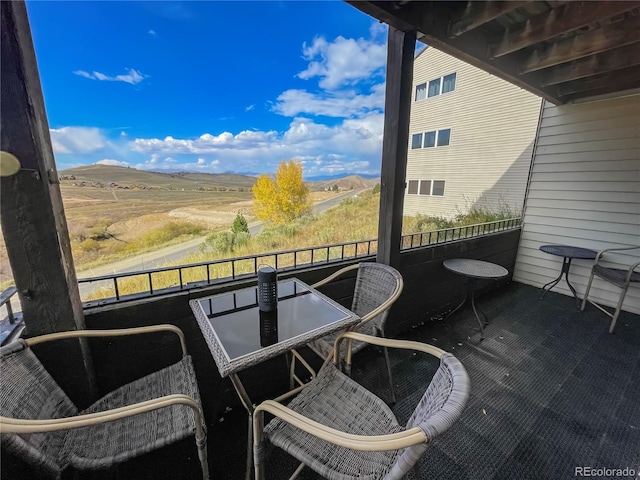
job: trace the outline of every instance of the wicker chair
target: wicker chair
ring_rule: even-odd
[[[314,288],[320,287],[353,270],[357,270],[357,274],[352,303],[350,310],[359,316],[362,320],[350,331],[356,331],[364,334],[385,337],[384,332],[385,322],[390,308],[400,295],[403,288],[403,280],[401,275],[395,268],[379,263],[370,263],[364,262],[343,268],[321,281],[314,284]],[[323,337],[308,344],[311,349],[324,359],[332,353],[335,340],[340,332]],[[356,341],[352,342],[347,343],[344,367],[347,373],[350,374],[352,354],[360,351],[365,347],[366,343]],[[384,351],[392,397],[395,403],[395,397],[392,374],[387,350],[385,346]]]
[[[417,461],[427,448],[429,442],[452,426],[460,416],[468,400],[470,387],[468,375],[460,362],[452,355],[432,346],[417,342],[391,340],[348,332],[338,336],[334,353],[328,357],[318,374],[287,406],[272,400],[265,401],[256,408],[254,419],[254,453],[256,480],[264,479],[264,455],[268,442],[281,448],[302,462],[291,478],[295,478],[305,465],[329,480],[382,479],[400,479],[411,472]],[[440,365],[405,427],[401,426],[388,406],[380,399],[337,369],[339,344],[343,338],[385,346],[422,351],[440,358]],[[264,411],[276,416],[268,425],[264,426]]]
[[[637,261],[627,268],[623,269],[613,267],[611,264],[607,265],[604,256],[613,252],[625,252],[635,250],[640,250],[640,246],[635,246],[631,247],[605,249],[599,252],[596,257],[591,273],[581,306],[581,310],[584,311],[587,301],[612,318],[609,330],[611,334],[614,329],[628,289],[631,283],[636,283],[640,282],[640,271],[636,271],[640,266],[640,261]],[[615,310],[611,313],[594,301],[588,299],[589,293],[594,279],[594,275],[620,288],[620,295]]]
[[[107,468],[195,434],[204,479],[208,478],[206,435],[196,380],[191,359],[187,354],[184,336],[181,330],[171,325],[116,330],[74,331],[56,333],[17,341],[0,349],[0,376],[2,387],[0,391],[0,436],[3,449],[23,459],[44,475],[59,478],[66,467],[70,466],[80,470],[94,470]],[[43,342],[69,338],[130,335],[169,330],[179,336],[183,353],[181,361],[117,389],[108,394],[81,413],[42,365],[30,347]]]

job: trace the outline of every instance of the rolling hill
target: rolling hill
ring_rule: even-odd
[[[62,185],[88,186],[114,188],[136,188],[172,190],[210,190],[223,188],[236,190],[243,189],[249,189],[254,185],[256,180],[255,176],[227,173],[217,174],[197,172],[174,172],[168,173],[139,170],[132,168],[97,164],[58,171],[58,175]],[[311,190],[318,191],[329,189],[336,185],[341,190],[368,188],[378,183],[379,179],[365,178],[355,175],[349,175],[344,177],[327,180],[307,182]]]

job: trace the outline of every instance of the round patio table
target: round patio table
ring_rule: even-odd
[[[544,295],[560,282],[563,274],[565,275],[565,279],[568,286],[572,292],[577,304],[578,308],[580,308],[580,300],[577,295],[575,288],[570,284],[568,276],[572,260],[573,259],[595,259],[597,252],[590,249],[565,245],[544,245],[538,248],[544,252],[553,255],[563,257],[563,264],[559,276],[555,279],[549,282],[542,287],[543,292],[541,298],[544,298]]]
[[[443,267],[452,272],[463,276],[469,278],[467,295],[460,304],[445,317],[445,320],[458,311],[469,299],[476,318],[480,326],[481,340],[484,339],[484,326],[488,323],[488,319],[485,313],[477,309],[475,303],[475,286],[476,280],[484,280],[488,279],[495,280],[505,277],[509,273],[507,269],[499,265],[481,260],[457,258],[444,260]],[[480,318],[479,313],[484,317],[484,324]]]

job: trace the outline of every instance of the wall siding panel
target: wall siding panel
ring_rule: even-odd
[[[540,128],[534,155],[524,215],[524,224],[514,274],[515,281],[540,287],[558,276],[563,258],[542,253],[538,247],[547,244],[566,244],[599,250],[640,244],[640,95],[574,105],[555,106],[545,101],[540,122]],[[571,267],[570,278],[580,297],[584,295],[593,260],[574,260]],[[596,278],[589,297],[608,306],[614,306],[619,296],[619,289]],[[622,309],[640,314],[640,288],[631,286]],[[640,252],[634,252],[609,256],[612,265],[622,268],[639,261]],[[553,290],[567,295],[572,295],[563,279]]]

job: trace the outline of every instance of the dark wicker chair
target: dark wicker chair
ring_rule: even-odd
[[[388,480],[400,479],[412,474],[417,461],[426,450],[429,442],[452,426],[462,414],[469,396],[470,384],[465,368],[454,356],[433,346],[417,342],[392,340],[349,332],[338,336],[335,352],[339,352],[342,338],[384,346],[414,350],[434,355],[440,359],[440,365],[406,425],[401,427],[391,410],[382,400],[339,370],[339,353],[331,353],[318,373],[287,406],[272,400],[265,401],[256,408],[254,419],[254,455],[256,480],[264,479],[265,454],[269,442],[281,448],[302,462],[292,477],[297,476],[305,465],[329,480],[383,479]],[[276,417],[264,427],[264,411]]]
[[[172,325],[153,326],[118,330],[73,331],[56,333],[17,341],[0,349],[0,380],[0,435],[2,447],[31,465],[43,475],[58,478],[68,466],[81,470],[94,470],[107,468],[195,434],[203,477],[208,478],[206,435],[198,388],[191,359],[187,354],[182,330]],[[130,335],[169,330],[179,336],[184,356],[179,362],[112,391],[85,410],[80,412],[43,366],[30,347],[43,342],[68,338]]]
[[[614,329],[628,289],[631,284],[640,282],[640,272],[638,270],[640,266],[640,261],[635,262],[627,268],[619,269],[617,264],[608,263],[611,259],[611,255],[606,255],[610,258],[605,259],[605,254],[610,254],[640,250],[640,246],[634,246],[632,247],[616,248],[606,249],[599,252],[596,257],[582,303],[581,310],[584,311],[587,301],[612,318],[610,325],[609,332],[612,333]],[[603,306],[588,298],[594,277],[597,277],[620,288],[621,289],[619,298],[613,313],[607,310]]]

